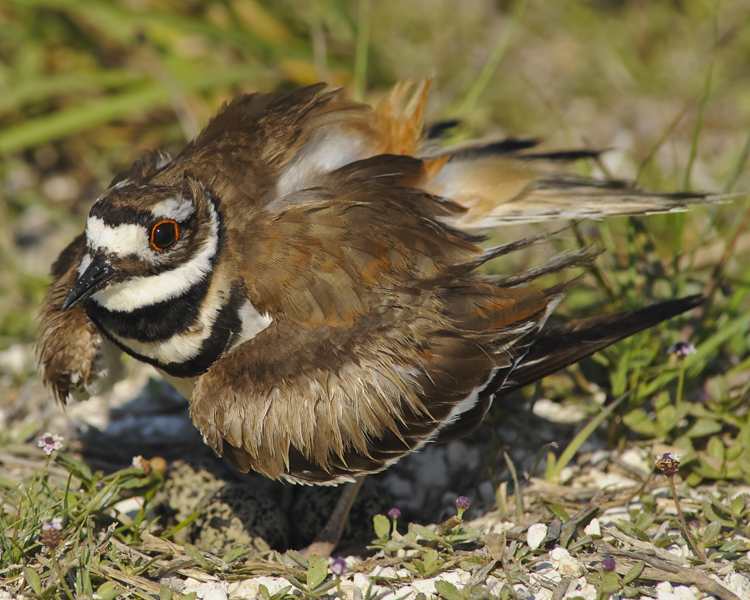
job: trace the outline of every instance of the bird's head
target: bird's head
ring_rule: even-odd
[[[63,301],[62,309],[67,310],[90,299],[111,311],[128,312],[180,296],[209,273],[219,248],[219,217],[207,192],[200,183],[187,177],[181,187],[122,182],[110,189],[95,202],[88,217],[86,229],[87,253],[79,266],[77,279]]]

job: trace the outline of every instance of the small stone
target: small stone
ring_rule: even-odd
[[[515,527],[515,524],[508,521],[499,523],[495,523],[492,527],[491,533],[499,534],[504,532],[509,531]]]
[[[577,578],[583,576],[586,572],[584,565],[572,558],[569,552],[563,548],[558,547],[549,552],[550,561],[562,576],[569,576]]]
[[[548,527],[544,524],[538,523],[530,526],[527,532],[527,542],[530,548],[534,550],[540,547],[546,537],[548,532]]]
[[[724,586],[728,589],[733,592],[741,598],[750,598],[750,579],[744,575],[737,573],[729,573],[724,579]]]
[[[601,536],[601,530],[599,521],[596,517],[589,522],[589,523],[584,529],[585,533],[592,536]]]
[[[228,586],[226,582],[209,582],[199,587],[196,592],[198,597],[204,600],[228,600]]]
[[[186,594],[193,592],[202,600],[226,600],[229,596],[229,584],[225,581],[211,581],[207,583],[188,577],[185,581],[185,587],[182,591]]]
[[[289,582],[285,578],[261,576],[230,584],[228,591],[231,599],[253,599],[261,597],[260,590],[260,585],[264,585],[271,596],[275,595],[285,587],[290,586]]]
[[[646,450],[639,448],[635,448],[624,451],[620,458],[623,462],[639,470],[646,474],[650,473],[651,469],[648,453]]]
[[[671,583],[663,581],[654,586],[657,593],[657,600],[676,600]]]
[[[399,579],[396,570],[392,567],[377,567],[370,573],[370,577],[375,577],[387,579]]]
[[[362,573],[358,573],[360,572],[354,574],[353,578],[353,582],[355,586],[361,588],[359,589],[367,590],[371,583],[370,579]]]
[[[673,590],[673,594],[677,600],[696,600],[696,596],[689,586],[675,586]],[[739,597],[746,598],[750,596],[744,595]]]
[[[411,585],[418,593],[423,593],[426,595],[436,595],[435,580],[433,579],[419,579],[413,581]]]

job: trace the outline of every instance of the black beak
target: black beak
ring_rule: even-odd
[[[99,254],[93,258],[85,271],[77,280],[64,299],[62,306],[63,311],[70,309],[89,298],[93,294],[101,289],[116,275],[116,271],[110,264],[105,255]]]

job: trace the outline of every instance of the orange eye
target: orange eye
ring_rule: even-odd
[[[178,239],[179,235],[178,226],[176,222],[172,220],[163,220],[158,223],[152,228],[151,235],[151,244],[154,249],[158,251],[164,251],[170,248]]]

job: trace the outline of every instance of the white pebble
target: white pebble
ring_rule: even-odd
[[[593,518],[589,523],[584,529],[585,533],[592,536],[601,536],[601,530],[598,518]]]
[[[230,597],[234,599],[253,599],[261,597],[260,590],[260,585],[264,585],[268,591],[272,596],[285,587],[290,586],[289,582],[285,578],[275,577],[261,576],[230,584],[229,591]]]
[[[529,527],[527,534],[527,543],[532,550],[539,548],[546,537],[548,532],[548,527],[544,524],[538,523]]]
[[[560,575],[565,576],[580,577],[586,573],[584,565],[574,559],[566,549],[558,547],[549,552],[550,560],[555,568],[559,571]]]

